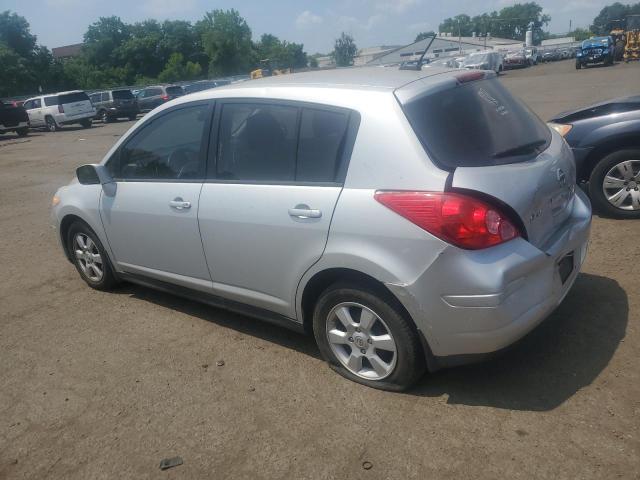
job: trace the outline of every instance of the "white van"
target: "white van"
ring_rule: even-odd
[[[64,125],[75,124],[79,124],[86,128],[91,127],[91,122],[96,112],[87,94],[83,91],[68,91],[49,95],[45,95],[32,98],[25,101],[23,105],[29,116],[29,119],[32,127],[46,127],[49,131],[54,132],[61,128]]]

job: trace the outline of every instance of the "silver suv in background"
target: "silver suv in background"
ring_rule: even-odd
[[[89,95],[91,101],[96,111],[96,118],[100,119],[103,123],[108,123],[114,120],[125,117],[132,121],[136,119],[139,109],[137,100],[130,89],[121,89],[123,88],[98,92],[94,92]]]
[[[392,390],[407,388],[426,371],[470,361],[512,344],[540,323],[567,295],[585,258],[591,220],[591,208],[585,194],[576,188],[573,156],[565,141],[505,90],[493,72],[449,70],[433,67],[419,71],[374,68],[342,69],[273,77],[191,94],[159,107],[123,135],[99,164],[79,167],[74,182],[58,190],[53,199],[52,218],[65,254],[89,286],[107,291],[123,280],[138,283],[314,334],[322,356],[343,376],[369,386]]]
[[[87,94],[83,91],[69,91],[47,95],[43,95],[26,100],[23,105],[28,114],[31,127],[44,127],[51,132],[55,132],[65,125],[79,124],[85,128],[91,127],[92,120],[96,112]]]

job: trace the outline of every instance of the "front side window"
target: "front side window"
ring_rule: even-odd
[[[117,179],[130,180],[189,180],[203,178],[205,169],[201,149],[201,142],[204,129],[209,113],[209,105],[192,105],[172,111],[152,120],[133,135],[120,150],[120,154],[108,163],[108,167],[112,176]]]
[[[32,107],[30,108],[37,109],[41,108],[42,104],[41,103],[41,99],[36,99],[32,101]]]
[[[263,104],[254,104],[240,103],[238,104],[224,104],[222,111],[220,121],[216,171],[218,178],[230,180],[291,182],[295,180],[295,165],[296,161],[298,108],[294,107]]]
[[[92,94],[91,96],[90,94],[90,99],[93,104],[100,102],[101,96],[100,94]]]

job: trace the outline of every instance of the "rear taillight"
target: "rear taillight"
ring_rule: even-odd
[[[58,105],[58,112],[60,113],[64,113],[64,110],[63,105]]]
[[[376,200],[421,228],[447,242],[464,249],[482,249],[502,243],[521,236],[519,229],[497,208],[484,201],[469,195],[455,193],[390,191],[380,191],[375,193]]]
[[[165,94],[166,95],[162,95],[161,98],[164,102],[165,101],[169,100],[169,96]]]

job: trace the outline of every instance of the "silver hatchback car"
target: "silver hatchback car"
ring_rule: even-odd
[[[591,220],[590,203],[576,186],[573,156],[565,141],[505,90],[492,72],[426,68],[420,72],[386,68],[359,68],[296,74],[263,79],[183,96],[154,110],[123,135],[99,164],[78,167],[77,179],[54,194],[52,215],[64,252],[90,287],[106,290],[123,280],[138,283],[314,334],[322,356],[344,377],[374,387],[397,391],[409,386],[426,371],[471,361],[510,345],[538,325],[564,298],[577,276],[586,254]]]

